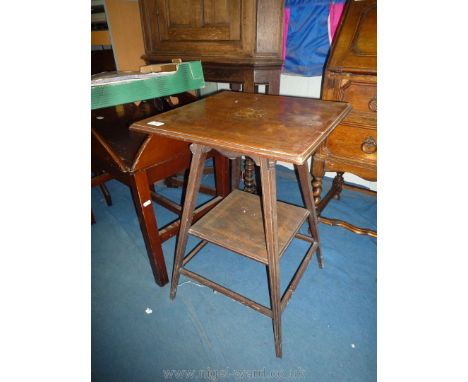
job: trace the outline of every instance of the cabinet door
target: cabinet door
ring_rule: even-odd
[[[158,0],[157,4],[160,41],[234,41],[240,39],[240,13],[241,11],[240,0],[229,1],[227,0]]]
[[[142,26],[145,45],[145,57],[148,62],[169,61],[174,58],[180,58],[185,61],[192,60],[200,60],[204,62],[228,64],[259,64],[280,66],[282,62],[282,39],[284,0],[139,0]]]
[[[140,9],[145,42],[145,50],[149,58],[160,59],[180,57],[184,59],[197,56],[248,55],[253,49],[253,37],[255,33],[255,2],[236,0],[140,0]]]

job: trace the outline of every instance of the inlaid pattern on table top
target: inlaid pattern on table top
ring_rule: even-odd
[[[351,110],[350,104],[341,102],[323,101],[315,99],[224,91],[171,111],[134,123],[130,128],[135,131],[158,134],[211,147],[254,156],[261,156],[292,163],[301,164],[309,157],[333,129]],[[154,122],[163,123],[155,127]]]

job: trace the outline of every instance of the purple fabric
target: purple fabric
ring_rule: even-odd
[[[345,3],[332,3],[329,7],[329,21],[330,29],[329,38],[330,42],[332,42],[339,24],[344,7]]]
[[[290,8],[285,8],[284,11],[284,20],[283,39],[283,44],[282,53],[283,65],[282,70],[284,70],[284,62],[286,54],[286,46],[288,31],[290,19]]]

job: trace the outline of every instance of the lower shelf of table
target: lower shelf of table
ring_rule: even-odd
[[[259,196],[237,190],[235,190],[214,208],[190,228],[189,233],[200,238],[265,264],[268,264],[261,200]],[[281,256],[309,214],[309,210],[281,202],[277,202],[278,241],[279,255]]]

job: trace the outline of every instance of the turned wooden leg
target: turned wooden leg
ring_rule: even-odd
[[[249,157],[245,157],[244,166],[244,191],[254,194],[255,194],[257,190],[255,180],[255,165],[254,161],[250,158]]]
[[[244,166],[244,191],[255,194],[257,189],[255,181],[255,164],[253,160],[249,157],[245,157]],[[249,73],[249,75],[245,76],[243,86],[243,92],[251,93],[255,93],[256,89],[254,81],[253,73]]]
[[[180,275],[180,268],[181,268],[187,242],[188,235],[188,231],[191,225],[196,201],[203,173],[204,164],[209,150],[207,147],[197,144],[192,144],[190,148],[193,154],[185,196],[183,210],[180,222],[180,228],[178,237],[171,284],[170,296],[171,300],[175,298]]]
[[[275,161],[264,158],[260,158],[260,167],[262,187],[262,196],[263,214],[266,242],[268,261],[268,271],[270,287],[270,294],[275,345],[276,356],[281,358],[282,354],[281,327],[281,306],[280,283],[279,255],[278,248],[277,212],[276,189],[276,176]]]
[[[335,190],[334,198],[339,200],[340,198],[343,187],[344,180],[343,175],[345,173],[341,172],[337,172],[337,174],[334,179],[333,181],[333,185],[332,186]]]
[[[255,172],[255,163],[251,158],[245,157],[244,164],[244,191],[254,194],[256,193]],[[242,84],[242,91],[249,93],[255,93],[257,89],[255,85],[253,72],[249,72],[244,74],[243,78],[244,82]],[[231,90],[240,90],[239,84],[230,83]]]
[[[324,168],[325,162],[321,159],[314,157],[312,159],[311,173],[312,171],[312,193],[314,200],[315,206],[319,205],[321,199],[320,197],[322,190],[322,182],[324,174],[325,173]]]
[[[318,263],[320,268],[323,268],[324,264],[321,252],[318,229],[318,222],[315,204],[314,199],[312,195],[312,189],[310,179],[309,172],[307,168],[307,161],[303,165],[296,165],[297,172],[298,172],[301,189],[304,202],[305,206],[310,212],[308,219],[309,225],[309,230],[314,239],[319,245],[316,251]]]
[[[156,283],[161,286],[165,285],[168,281],[168,277],[161,244],[162,244],[159,234],[158,228],[151,197],[150,188],[146,172],[140,171],[133,174],[130,179],[130,186],[134,202],[135,209],[139,220],[141,230],[155,279]]]

